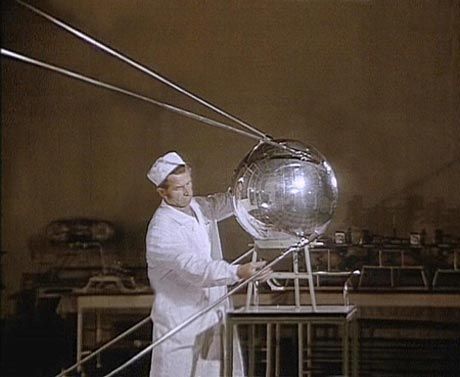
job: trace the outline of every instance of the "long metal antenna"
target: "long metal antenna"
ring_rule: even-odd
[[[84,82],[132,97],[158,106],[167,110],[212,126],[227,130],[256,140],[261,141],[261,138],[251,133],[234,127],[191,112],[184,109],[173,106],[142,95],[116,86],[105,82],[94,79],[76,72],[31,58],[6,49],[1,48],[1,54],[8,57],[56,72]],[[272,144],[278,145],[278,143],[268,140],[262,140],[265,142]]]
[[[205,124],[226,130],[268,144],[272,145],[285,150],[288,150],[305,158],[310,158],[305,152],[296,150],[289,147],[274,140],[262,138],[258,136],[230,125],[220,122],[192,112],[151,98],[96,79],[84,75],[58,66],[54,65],[2,48],[0,53],[5,56],[46,69],[62,74],[81,81],[135,98],[158,106],[169,111],[179,114],[185,117],[193,119]]]
[[[203,315],[207,313],[219,305],[233,294],[251,282],[257,279],[259,275],[279,262],[293,252],[301,249],[316,239],[319,235],[318,233],[314,233],[307,239],[303,239],[296,244],[288,248],[264,267],[249,278],[240,283],[232,289],[225,295],[220,298],[201,311],[193,315],[176,327],[169,331],[150,345],[145,348],[129,360],[112,371],[103,377],[113,377],[127,367],[151,351],[160,344],[190,324]]]
[[[150,322],[151,320],[150,316],[148,316],[143,319],[125,331],[103,345],[92,353],[85,357],[66,369],[61,371],[56,377],[64,377],[70,372],[74,370],[88,361],[92,359],[103,351],[105,350],[125,337],[144,325]],[[254,249],[253,247],[238,257],[229,264],[235,265],[252,253],[253,253]]]
[[[254,127],[203,99],[174,83],[168,79],[124,55],[84,33],[63,22],[41,10],[30,5],[20,0],[14,0],[19,4],[25,7],[33,12],[57,25],[70,33],[83,40],[143,72],[196,101],[208,108],[233,121],[258,136],[252,138],[269,144],[289,152],[301,159],[312,162],[317,163],[307,151],[299,150],[273,140],[273,138]],[[234,132],[243,131],[234,127]],[[220,122],[211,121],[216,124]],[[227,126],[221,128],[227,128]]]
[[[259,136],[262,140],[266,141],[271,139],[268,135],[236,117],[228,113],[207,101],[185,89],[174,83],[165,77],[115,50],[105,44],[78,30],[60,20],[37,8],[20,0],[16,0],[17,3],[25,7],[44,18],[79,38],[128,64],[133,67],[156,79],[177,91],[200,103],[206,107],[235,122]]]

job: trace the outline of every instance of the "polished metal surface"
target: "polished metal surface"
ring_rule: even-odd
[[[298,141],[290,140],[276,140],[281,144],[287,146],[289,150],[284,149],[262,142],[252,149],[242,161],[236,170],[232,183],[234,210],[239,223],[254,239],[279,239],[307,237],[315,232],[321,234],[331,219],[337,204],[338,194],[337,181],[331,166],[317,150]]]

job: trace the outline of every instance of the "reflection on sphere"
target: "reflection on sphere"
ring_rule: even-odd
[[[326,226],[331,219],[337,203],[338,194],[336,178],[332,169],[329,164],[317,150],[298,141],[288,140],[278,140],[278,142],[289,147],[288,150],[262,142],[252,149],[237,168],[232,182],[234,210],[238,221],[243,228],[255,239],[279,239],[307,237],[314,232]]]

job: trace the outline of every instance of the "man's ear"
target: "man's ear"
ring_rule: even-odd
[[[163,188],[159,187],[158,186],[157,191],[161,198],[164,198],[166,195],[166,190]]]

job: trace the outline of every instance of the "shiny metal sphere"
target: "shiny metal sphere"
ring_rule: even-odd
[[[277,140],[284,148],[264,142],[260,143],[252,149],[239,165],[232,180],[233,202],[235,213],[239,223],[254,239],[275,239],[300,238],[307,237],[314,232],[322,233],[332,218],[337,203],[338,193],[336,177],[330,165],[317,150],[298,141],[288,140]]]

